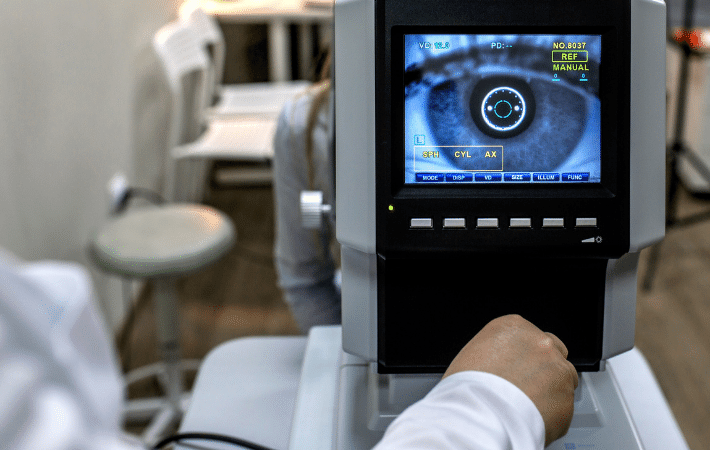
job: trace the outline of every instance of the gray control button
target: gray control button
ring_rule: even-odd
[[[576,227],[597,227],[597,219],[595,218],[577,218],[576,221]]]
[[[510,228],[531,228],[531,219],[529,218],[511,218],[510,221]]]
[[[415,229],[429,229],[433,228],[433,220],[430,218],[412,218],[410,222],[410,228]]]
[[[443,225],[444,228],[465,228],[466,226],[466,222],[465,218],[444,218]]]
[[[480,218],[478,219],[477,220],[477,228],[498,228],[498,218]]]
[[[544,218],[543,221],[543,228],[563,228],[564,226],[564,219],[562,218]]]

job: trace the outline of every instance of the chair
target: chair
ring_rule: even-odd
[[[271,182],[271,169],[270,164],[274,154],[273,145],[273,139],[277,124],[277,120],[265,119],[256,117],[238,120],[218,121],[210,124],[205,132],[197,141],[174,148],[173,155],[180,160],[198,162],[196,168],[190,172],[183,171],[179,176],[184,181],[180,198],[187,201],[198,201],[203,198],[207,175],[206,167],[201,165],[210,160],[217,160],[236,161],[249,164],[256,171],[249,181],[261,184]],[[182,168],[188,167],[183,163]]]
[[[181,20],[189,24],[199,36],[211,60],[207,89],[209,98],[212,102],[206,111],[205,117],[209,121],[242,117],[244,116],[276,119],[286,101],[302,92],[310,83],[306,81],[270,82],[260,83],[248,83],[233,85],[220,85],[223,74],[225,54],[225,42],[221,31],[215,19],[204,11],[197,2],[183,2],[180,8],[179,15]]]
[[[152,42],[153,48],[160,61],[164,76],[170,92],[170,109],[165,160],[166,164],[164,194],[171,201],[183,201],[188,197],[187,192],[194,188],[185,184],[185,176],[193,172],[203,173],[207,171],[205,160],[182,160],[181,156],[188,157],[183,153],[178,155],[173,151],[176,147],[195,141],[205,129],[202,120],[207,101],[207,88],[210,63],[198,37],[191,28],[177,20],[161,28],[155,35]]]
[[[137,369],[126,376],[127,384],[157,375],[165,393],[164,397],[134,400],[127,402],[124,418],[129,422],[153,419],[141,437],[148,444],[152,444],[172,425],[179,422],[188,405],[189,397],[183,390],[183,369],[195,370],[199,362],[181,360],[179,324],[179,309],[175,282],[178,277],[198,270],[216,261],[230,249],[235,239],[235,231],[231,220],[222,213],[204,205],[169,204],[168,205],[137,208],[112,219],[90,241],[89,254],[96,265],[107,272],[124,277],[146,279],[153,284],[156,324],[162,363]]]
[[[160,363],[138,369],[126,375],[126,382],[130,384],[140,379],[157,375],[165,393],[164,397],[129,401],[124,416],[128,422],[152,420],[141,436],[146,443],[152,444],[172,425],[178,422],[186,409],[189,397],[182,389],[182,371],[192,365],[194,370],[200,362],[181,361],[179,337],[179,310],[177,301],[175,281],[180,276],[200,269],[216,261],[230,249],[235,240],[235,229],[231,220],[221,212],[203,205],[169,203],[128,209],[121,214],[116,214],[94,235],[89,244],[89,255],[96,265],[107,272],[124,277],[145,279],[153,284],[159,347],[163,359]],[[181,170],[183,162],[195,163],[200,161],[187,161],[173,151],[175,147],[195,139],[202,130],[199,118],[204,110],[204,86],[208,65],[207,57],[192,30],[177,21],[165,26],[157,32],[153,40],[153,47],[160,60],[170,92],[171,102],[164,159],[166,168],[164,192],[169,199],[174,200],[184,195]]]
[[[219,87],[223,75],[226,49],[224,38],[218,24],[201,9],[198,4],[190,2],[185,2],[180,6],[179,13],[179,18],[196,33],[201,44],[204,45],[210,63],[206,87],[208,94],[207,98],[209,107],[219,101]]]
[[[175,21],[161,28],[153,38],[153,47],[160,60],[170,92],[171,106],[164,192],[170,201],[198,202],[202,199],[210,161],[216,158],[245,161],[268,162],[273,152],[271,142],[276,124],[275,120],[259,118],[244,118],[215,123],[205,126],[203,121],[209,90],[210,63],[202,40],[191,25],[183,21]]]
[[[236,180],[241,183],[270,183],[272,176],[270,164],[273,157],[273,139],[279,115],[286,101],[304,91],[311,83],[304,81],[265,83],[249,83],[225,86],[220,85],[224,67],[225,43],[220,29],[214,18],[207,14],[194,2],[184,2],[180,9],[180,20],[195,31],[210,60],[204,96],[214,102],[204,110],[203,119],[207,129],[197,141],[176,149],[176,153],[185,161],[201,161],[218,160],[245,163],[237,170]],[[182,199],[196,201],[202,198],[207,169],[199,166],[190,172],[182,175],[186,181]]]

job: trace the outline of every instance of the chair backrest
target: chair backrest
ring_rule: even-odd
[[[162,27],[155,35],[152,42],[154,50],[159,58],[170,91],[171,101],[167,134],[168,134],[166,153],[166,194],[170,197],[173,191],[175,164],[171,152],[177,146],[193,141],[199,137],[203,130],[203,118],[206,107],[206,91],[205,86],[209,72],[209,60],[200,39],[194,29],[181,21],[174,21]]]
[[[207,84],[207,100],[210,104],[214,104],[219,97],[219,87],[222,81],[225,61],[226,44],[221,30],[215,18],[205,12],[200,6],[198,2],[187,1],[182,4],[179,11],[179,18],[194,29],[202,43],[210,59],[211,64]]]

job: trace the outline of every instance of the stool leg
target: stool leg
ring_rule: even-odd
[[[156,320],[159,345],[166,368],[167,382],[166,390],[167,398],[174,410],[179,413],[181,396],[183,389],[183,385],[181,365],[181,355],[179,337],[179,309],[175,279],[171,278],[154,279]]]

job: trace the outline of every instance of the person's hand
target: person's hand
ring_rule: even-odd
[[[509,381],[522,390],[533,402],[542,415],[546,432],[546,446],[567,433],[572,419],[574,404],[574,392],[579,382],[578,375],[573,365],[567,360],[568,350],[559,338],[550,333],[545,333],[528,321],[517,315],[507,315],[493,320],[472,338],[454,359],[444,374],[444,378],[457,372],[473,370],[487,372],[501,377]]]

